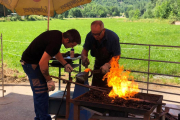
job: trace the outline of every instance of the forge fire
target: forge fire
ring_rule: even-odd
[[[110,72],[107,73],[103,78],[104,81],[107,77],[108,86],[111,87],[112,87],[112,89],[109,94],[109,97],[117,97],[115,96],[121,97],[125,99],[130,98],[139,92],[138,85],[138,84],[134,82],[133,77],[129,75],[131,73],[128,71],[124,71],[124,67],[119,65],[118,60],[120,59],[118,58],[113,57],[111,61],[110,62],[111,65]],[[127,80],[130,79],[129,78],[133,80],[131,81]]]

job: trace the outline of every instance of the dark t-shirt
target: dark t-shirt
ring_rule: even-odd
[[[56,55],[59,51],[61,47],[62,43],[62,32],[61,32],[57,30],[50,30],[52,31],[48,31],[44,32],[34,39],[25,51],[23,52],[22,57],[21,59],[27,63],[32,64],[38,64],[42,56],[45,51],[52,57]]]
[[[95,39],[91,33],[90,31],[88,34],[87,34],[85,42],[83,47],[85,48],[83,49],[90,50],[91,50],[91,56],[95,57],[95,51],[93,51],[93,45],[97,46],[96,47],[96,49],[103,48],[101,47],[106,47],[108,51],[112,56],[116,56],[121,54],[121,49],[119,41],[119,36],[118,38],[117,34],[110,30],[106,29],[105,30],[105,34],[100,44],[99,41]]]

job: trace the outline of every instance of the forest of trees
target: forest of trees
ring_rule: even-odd
[[[83,5],[69,10],[70,11],[67,11],[61,15],[58,16],[61,17],[104,17],[123,16],[124,16],[131,19],[132,18],[138,19],[141,18],[156,18],[169,19],[180,20],[180,0],[92,0],[92,2],[88,4]]]
[[[87,18],[92,17],[90,18],[97,17],[107,17],[122,16],[131,19],[149,18],[153,18],[170,19],[174,21],[175,20],[180,20],[180,0],[92,0],[92,2],[87,4],[76,7],[71,9],[67,11],[62,14],[55,14],[55,18],[63,19],[64,18],[76,18],[80,17]],[[4,13],[2,12],[2,15],[0,14],[1,17]],[[0,8],[4,9],[1,6],[0,7]]]

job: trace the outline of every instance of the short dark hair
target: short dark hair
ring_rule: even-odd
[[[79,33],[76,29],[71,29],[63,33],[63,37],[65,38],[69,38],[69,42],[71,43],[76,42],[77,44],[81,44],[81,37]]]

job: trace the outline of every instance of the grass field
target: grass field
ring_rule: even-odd
[[[120,43],[133,43],[146,44],[165,45],[180,46],[180,26],[174,25],[169,24],[166,20],[143,20],[133,21],[133,22],[123,18],[100,18],[104,23],[106,28],[112,30],[117,33],[120,38]],[[47,29],[47,21],[19,21],[15,22],[0,22],[0,32],[3,36],[3,51],[4,63],[7,64],[7,68],[16,69],[21,72],[23,72],[21,65],[19,61],[23,52],[34,38]],[[69,29],[74,28],[78,30],[81,34],[82,44],[75,47],[75,53],[81,53],[86,35],[90,30],[90,25],[92,21],[97,19],[67,19],[63,20],[50,20],[50,30],[59,30],[63,32]],[[180,62],[180,48],[152,47],[151,50],[151,59]],[[148,59],[148,47],[144,46],[121,45],[121,53],[122,51],[121,57],[127,57]],[[169,74],[180,75],[180,65],[174,64],[155,63],[151,63],[150,68],[151,72],[156,72],[160,73]],[[125,69],[134,69],[143,71],[147,71],[147,62],[121,59],[120,61],[120,65],[123,65]],[[94,58],[89,56],[90,62],[91,60],[90,68],[93,68],[94,62]],[[62,45],[61,51],[62,53],[71,50],[69,49],[65,49]],[[52,74],[56,74],[59,72],[56,70],[50,70]]]

